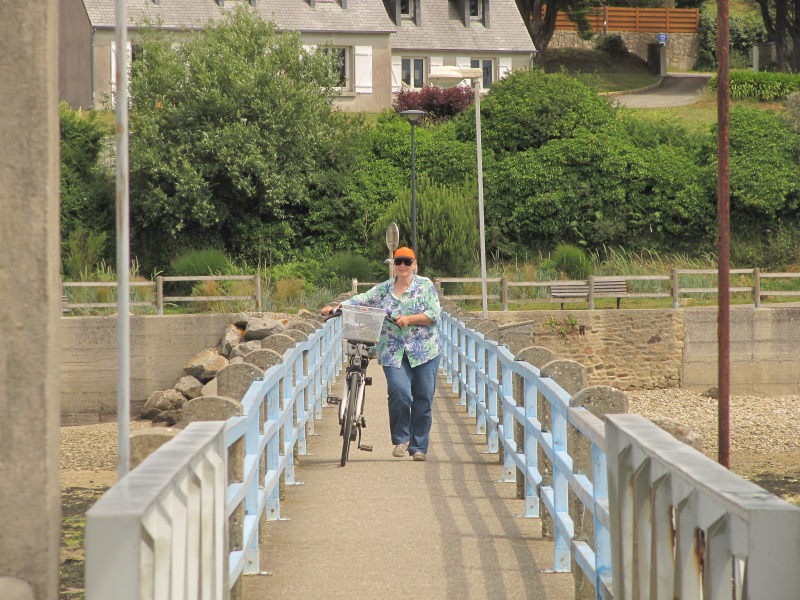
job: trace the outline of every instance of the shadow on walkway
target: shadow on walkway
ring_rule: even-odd
[[[312,456],[302,457],[296,473],[305,485],[288,487],[281,513],[292,520],[268,523],[261,556],[262,568],[273,573],[269,576],[245,577],[245,598],[303,599],[328,598],[404,600],[408,598],[509,599],[527,598],[565,600],[572,598],[572,575],[539,573],[552,565],[552,543],[542,540],[539,519],[515,518],[523,509],[523,501],[515,499],[515,484],[496,482],[503,474],[497,455],[483,454],[485,436],[473,434],[475,424],[440,378],[428,462],[392,458],[388,428],[385,381],[380,367],[370,366],[375,385],[368,389],[365,442],[375,445],[372,453],[353,451],[345,469],[338,466],[341,447],[335,407],[327,408],[309,445]]]

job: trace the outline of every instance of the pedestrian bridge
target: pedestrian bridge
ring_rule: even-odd
[[[374,386],[368,389],[366,442],[375,446],[372,453],[352,451],[347,467],[339,467],[340,441],[335,409],[325,407],[329,390],[339,393],[342,344],[338,320],[329,320],[250,385],[238,414],[225,421],[195,422],[152,454],[110,490],[86,515],[86,600],[253,598],[569,598],[796,599],[800,586],[800,510],[741,479],[637,415],[611,414],[622,393],[607,387],[582,387],[581,366],[568,360],[532,365],[494,339],[491,327],[446,302],[440,324],[444,345],[428,462],[392,458],[382,369],[371,364]]]

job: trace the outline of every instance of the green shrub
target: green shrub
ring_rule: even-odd
[[[584,250],[576,246],[565,244],[559,244],[552,253],[551,258],[557,270],[564,273],[571,279],[585,279],[592,274],[594,268],[591,260]]]
[[[732,226],[744,231],[749,230],[761,231],[774,230],[780,221],[794,218],[800,203],[800,135],[791,129],[788,124],[773,113],[745,107],[734,107],[730,113],[730,183]],[[712,145],[709,149],[709,162],[713,165],[716,159],[715,149]]]
[[[328,266],[331,272],[337,277],[347,282],[354,278],[360,281],[374,281],[387,279],[388,269],[381,261],[369,259],[364,256],[356,254],[343,252],[332,254],[328,261]]]
[[[618,34],[608,34],[610,35],[599,36],[594,44],[595,49],[605,52],[612,55],[622,55],[627,53],[628,49],[622,36]]]
[[[417,180],[417,236],[420,268],[427,275],[462,275],[467,272],[477,263],[478,237],[476,189],[474,182],[470,180],[459,186],[450,187],[437,184],[424,174]],[[382,237],[388,224],[393,221],[397,223],[401,234],[401,245],[411,246],[411,190],[406,190],[400,198],[389,206],[382,219],[378,221],[374,230],[375,235]]]
[[[767,41],[768,37],[761,15],[751,14],[744,16],[730,16],[729,21],[730,53],[729,58],[731,68],[746,68],[751,64],[750,51],[754,44]],[[694,69],[701,70],[715,70],[717,66],[716,50],[717,32],[717,18],[716,11],[703,8],[701,12],[699,29],[700,43],[698,59]]]
[[[713,209],[701,166],[680,147],[663,145],[650,149],[640,149],[622,136],[603,133],[586,133],[572,139],[552,140],[539,149],[508,155],[487,176],[487,220],[502,233],[501,252],[510,254],[527,249],[540,250],[561,242],[575,243],[591,248],[611,246],[658,247],[704,243],[713,224]]]
[[[529,70],[516,72],[494,84],[481,106],[483,144],[485,148],[498,154],[523,151],[533,148],[539,148],[549,140],[574,137],[581,132],[606,130],[614,127],[614,111],[606,100],[600,97],[587,86],[564,74],[546,74],[540,71]],[[459,139],[471,141],[475,139],[474,106],[453,119]]]
[[[749,99],[764,101],[771,101],[780,100],[795,92],[800,91],[800,75],[788,73],[768,72],[741,71],[730,71],[730,90],[731,98],[736,100]],[[716,91],[716,76],[709,81],[710,88]]]
[[[171,261],[168,270],[168,275],[179,276],[191,276],[224,275],[229,274],[232,266],[230,258],[222,251],[214,248],[210,249],[191,250],[180,255]]]
[[[104,235],[106,240],[114,232],[114,189],[113,174],[102,162],[101,158],[112,131],[102,123],[95,111],[72,111],[65,102],[59,105],[61,177],[60,183],[62,255],[65,260],[72,255],[73,263],[63,265],[64,272],[75,278],[85,266],[92,270],[100,257],[109,258],[104,244],[100,244],[97,256],[92,257],[91,264],[76,265],[78,258],[74,244],[77,239],[85,239],[87,235],[96,236],[97,241]],[[74,246],[68,245],[71,238]]]
[[[78,226],[69,233],[67,238],[64,242],[65,252],[62,260],[63,272],[68,279],[77,280],[88,280],[88,276],[103,260],[107,239],[107,232],[95,232],[89,231],[82,227]]]

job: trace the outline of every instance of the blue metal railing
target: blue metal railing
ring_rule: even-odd
[[[243,504],[242,540],[235,540],[234,544],[240,548],[230,553],[229,580],[232,587],[241,574],[259,573],[259,529],[262,515],[268,520],[280,520],[280,480],[282,474],[287,485],[296,484],[294,461],[295,447],[298,455],[305,455],[307,451],[306,433],[315,434],[315,420],[322,417],[322,398],[327,395],[328,385],[337,375],[342,363],[341,322],[335,318],[310,335],[309,339],[286,351],[282,362],[268,369],[262,378],[253,382],[242,400],[244,416],[229,418],[226,424],[226,440],[229,453],[238,440],[243,440],[244,454],[242,481],[228,484],[227,513],[229,517]]]
[[[551,378],[541,376],[539,367],[517,360],[508,348],[467,327],[444,311],[439,322],[443,350],[442,369],[470,415],[476,417],[476,433],[486,434],[488,452],[498,452],[502,446],[504,457],[504,481],[515,482],[518,469],[525,479],[525,517],[539,517],[542,503],[554,523],[554,572],[569,572],[572,557],[595,587],[597,598],[611,598],[611,557],[604,427],[602,422],[584,408],[570,407],[570,395]],[[575,473],[568,445],[568,424],[589,440],[592,450],[592,474]],[[570,491],[594,517],[594,544],[574,539],[573,521],[569,513]],[[546,402],[550,410],[550,431],[543,430],[538,411],[539,400]],[[550,462],[551,478],[549,482],[544,481],[542,465],[537,464],[539,445]],[[514,437],[515,422],[520,424],[524,432],[524,451],[517,447]],[[514,375],[522,379],[522,402],[519,406],[513,392]],[[498,416],[502,406],[502,422]]]
[[[260,573],[259,532],[265,521],[280,519],[280,483],[282,475],[286,484],[295,484],[294,456],[306,454],[306,433],[313,434],[316,420],[322,417],[322,402],[342,363],[342,330],[340,320],[334,319],[310,334],[308,339],[285,352],[281,363],[272,367],[252,383],[242,399],[242,415],[213,423],[194,423],[156,451],[108,491],[87,514],[87,563],[86,600],[165,598],[227,598],[242,574]]]

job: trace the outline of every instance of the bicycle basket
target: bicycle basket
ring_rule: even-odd
[[[348,340],[375,343],[379,342],[383,322],[386,314],[383,309],[363,306],[355,306],[343,305],[342,308],[343,337]]]

